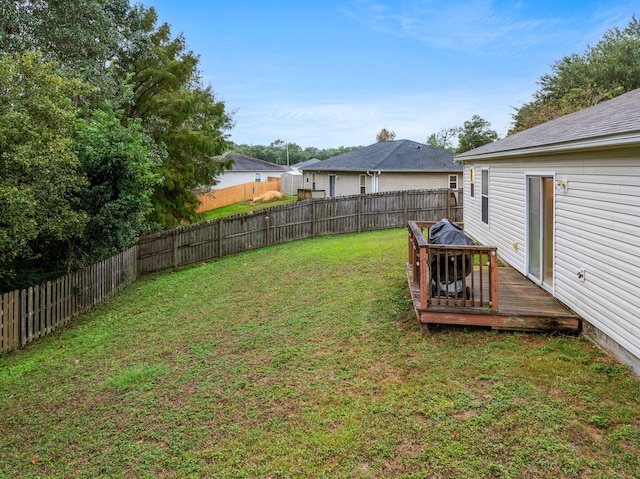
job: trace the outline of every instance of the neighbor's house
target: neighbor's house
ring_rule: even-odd
[[[208,186],[201,187],[198,193],[199,213],[242,201],[251,200],[269,191],[281,191],[281,176],[290,171],[289,167],[281,166],[234,152],[229,152],[222,156],[226,160],[231,157],[234,161],[231,170],[225,172],[217,177],[218,182],[214,187]]]
[[[328,197],[395,191],[422,189],[458,188],[462,175],[462,167],[453,162],[453,152],[408,140],[397,140],[377,143],[344,153],[303,168],[303,188],[314,191],[323,190]]]
[[[584,333],[609,350],[640,373],[640,88],[582,111],[560,118],[456,156],[456,161],[464,164],[464,229],[481,244],[497,246],[500,259],[528,277],[582,317]]]
[[[255,182],[267,182],[269,177],[275,178],[279,178],[291,168],[279,165],[230,151],[223,156],[224,159],[232,158],[234,162],[231,170],[225,172],[217,177],[218,183],[215,187],[216,190],[238,185]]]

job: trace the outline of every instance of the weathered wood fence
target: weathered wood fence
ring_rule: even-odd
[[[4,354],[48,334],[77,315],[87,311],[137,279],[140,274],[164,270],[271,245],[323,235],[358,232],[404,227],[410,219],[416,221],[436,221],[444,217],[457,221],[462,221],[462,206],[455,198],[462,198],[461,192],[443,189],[383,193],[335,198],[307,200],[183,227],[140,238],[135,246],[109,259],[45,284],[0,295],[0,354]]]
[[[138,274],[137,263],[138,246],[134,246],[124,252],[83,269],[44,284],[0,295],[0,353],[5,353],[25,345],[34,340],[49,334],[59,326],[105,300],[137,279]]]
[[[141,238],[138,242],[139,249],[138,260],[139,273],[159,271],[266,246],[323,235],[347,233],[404,227],[409,219],[416,221],[436,221],[444,217],[457,221],[462,221],[462,206],[456,199],[463,196],[449,189],[394,192],[300,201],[247,214],[227,217],[159,233]]]

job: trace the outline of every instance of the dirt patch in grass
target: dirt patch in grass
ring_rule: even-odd
[[[281,192],[277,191],[268,191],[254,198],[250,203],[250,205],[254,205],[270,201],[277,199],[283,198],[284,196]]]

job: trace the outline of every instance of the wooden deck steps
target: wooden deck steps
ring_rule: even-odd
[[[489,307],[441,306],[431,305],[426,308],[420,306],[419,284],[413,282],[411,265],[407,265],[407,279],[414,302],[414,308],[419,321],[426,324],[445,324],[469,326],[483,326],[497,329],[531,331],[580,331],[581,321],[579,316],[564,306],[547,292],[535,284],[511,267],[498,267],[499,311],[492,311]],[[488,288],[488,281],[484,281],[485,287]]]

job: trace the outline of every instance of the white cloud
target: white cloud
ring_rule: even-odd
[[[345,15],[378,31],[398,36],[410,37],[435,47],[457,50],[498,50],[502,54],[520,50],[528,44],[539,44],[546,39],[555,37],[559,23],[557,19],[541,18],[527,18],[521,11],[521,4],[517,2],[505,2],[498,6],[494,0],[452,1],[437,1],[389,2],[386,5],[380,2],[363,0],[342,11]]]
[[[531,92],[482,92],[457,90],[446,92],[392,95],[381,98],[370,98],[356,102],[312,103],[274,103],[249,111],[239,111],[236,118],[237,125],[232,132],[232,138],[236,143],[268,144],[277,139],[296,143],[303,147],[313,146],[323,148],[343,146],[356,146],[374,143],[376,134],[383,128],[394,131],[398,138],[424,142],[429,135],[447,127],[460,126],[475,114],[479,115],[490,122],[494,130],[504,137],[511,122],[511,109],[509,105],[517,106],[525,99],[530,97]]]

